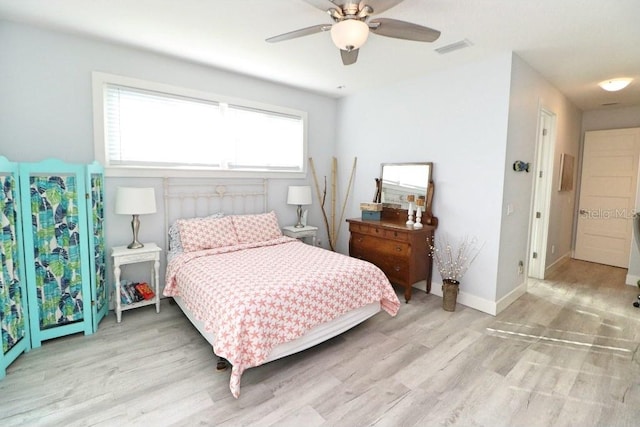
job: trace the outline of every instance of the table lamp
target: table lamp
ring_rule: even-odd
[[[310,186],[289,186],[288,191],[287,204],[293,205],[297,205],[297,215],[298,219],[295,228],[301,228],[305,226],[302,223],[302,205],[309,205],[312,203],[311,188]]]
[[[145,246],[138,241],[138,233],[140,225],[139,215],[146,214],[151,214],[156,212],[156,206],[155,193],[153,188],[118,187],[117,190],[115,204],[115,213],[118,214],[132,215],[132,220],[131,224],[133,233],[133,241],[126,247],[130,249],[137,249]]]

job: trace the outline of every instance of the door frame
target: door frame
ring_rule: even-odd
[[[530,233],[527,257],[527,276],[538,279],[544,279],[546,268],[546,260],[550,210],[552,190],[554,157],[556,136],[557,115],[550,109],[540,104],[538,111],[538,122],[536,142],[535,166],[534,171],[532,200],[530,216]],[[540,212],[540,219],[536,218],[536,212]],[[547,129],[546,134],[543,129]]]

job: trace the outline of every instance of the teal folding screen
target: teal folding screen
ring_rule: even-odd
[[[22,229],[19,201],[20,196],[18,185],[18,164],[9,162],[5,157],[0,157],[0,276],[0,323],[2,346],[0,353],[0,379],[5,376],[6,368],[21,354],[31,348],[29,332],[26,284],[24,279]]]

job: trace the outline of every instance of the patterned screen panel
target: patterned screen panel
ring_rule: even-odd
[[[106,258],[104,232],[104,179],[102,174],[91,174],[91,214],[93,218],[93,255],[95,259],[96,279],[97,311],[100,312],[108,301],[108,289],[106,283]]]
[[[0,176],[0,184],[2,188],[0,195],[0,225],[1,229],[0,238],[0,260],[1,264],[0,275],[0,322],[2,334],[2,348],[4,355],[25,336],[24,315],[22,308],[22,301],[23,297],[20,287],[18,246],[16,230],[17,209],[15,205],[15,195],[17,194],[16,181],[12,176]]]
[[[81,265],[79,213],[77,203],[78,196],[76,176],[30,176],[30,185],[32,220],[34,234],[34,251],[38,305],[40,312],[40,328],[44,329],[78,321],[84,318]]]

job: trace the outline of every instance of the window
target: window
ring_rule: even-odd
[[[100,73],[94,73],[94,114],[96,158],[105,165],[107,176],[175,176],[196,174],[218,176],[288,176],[305,173],[306,143],[306,113],[280,107],[262,105],[247,101],[236,100],[196,91]]]

